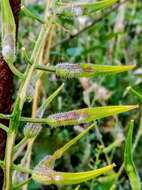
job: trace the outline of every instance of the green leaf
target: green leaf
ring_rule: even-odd
[[[129,123],[129,128],[127,136],[125,145],[124,160],[124,166],[130,181],[132,189],[135,190],[139,190],[141,189],[140,180],[134,164],[133,159],[133,154],[132,149],[133,151],[132,144],[133,129],[134,127],[134,121],[131,121],[130,125]]]
[[[59,3],[60,6],[64,9],[70,8],[72,10],[75,8],[79,8],[83,9],[84,13],[83,11],[83,14],[89,14],[89,13],[102,10],[111,6],[119,0],[102,0],[100,1],[96,1],[91,3],[85,2],[83,2],[79,3],[81,2],[69,3]]]
[[[113,74],[122,72],[132,70],[135,66],[136,65],[120,66],[111,66],[103,65],[87,64],[83,63],[79,64],[63,63],[59,64],[58,63],[55,67],[56,73],[57,76],[65,78],[72,78],[89,77],[93,77],[102,74]]]
[[[110,165],[109,165],[100,169],[89,171],[87,172],[71,173],[57,172],[48,168],[36,168],[33,170],[32,179],[42,184],[49,185],[49,184],[64,185],[78,184],[95,178],[103,174],[104,174],[109,171],[112,170],[115,165],[116,164],[112,164]]]
[[[64,83],[60,86],[59,87],[59,88],[52,93],[43,103],[39,109],[37,114],[39,118],[41,116],[42,116],[45,111],[47,107],[55,98],[60,92],[63,88],[64,87]]]
[[[130,86],[128,86],[127,89],[127,91],[130,91],[142,101],[142,96],[141,92],[137,90]]]
[[[28,8],[23,5],[21,7],[21,12],[22,10],[25,14],[26,15],[29,17],[34,18],[32,19],[36,20],[42,24],[45,24],[44,20],[43,20],[39,17],[31,12]]]
[[[46,119],[47,124],[48,124],[54,127],[70,125],[75,125],[83,123],[87,123],[97,119],[99,119],[113,115],[115,115],[124,112],[134,109],[138,107],[137,105],[133,105],[125,106],[122,105],[118,106],[108,106],[92,108],[87,108],[76,110],[71,111],[67,112],[59,113],[48,116],[47,121]]]
[[[16,58],[16,27],[14,18],[12,10],[10,4],[9,0],[2,0],[1,3],[1,8],[2,26],[2,54],[4,58],[4,59],[7,63],[11,71],[20,78],[23,78],[23,74],[19,71],[17,70],[13,64],[15,62]]]

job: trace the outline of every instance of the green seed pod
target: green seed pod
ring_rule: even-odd
[[[141,182],[135,165],[133,159],[133,148],[132,144],[133,132],[134,126],[134,122],[133,120],[128,124],[129,128],[127,136],[125,143],[124,160],[124,167],[128,176],[130,181],[131,187],[134,190],[140,190],[141,188]]]
[[[60,63],[62,64],[57,64],[55,67],[56,75],[60,77],[67,78],[73,78],[88,77],[92,77],[101,74],[110,74],[122,72],[130,70],[134,68],[135,66],[136,65],[122,66],[109,66],[103,65],[87,64],[83,63],[79,64],[65,63]]]
[[[67,112],[54,114],[49,116],[47,119],[47,123],[52,126],[54,127],[61,126],[71,125],[75,125],[83,123],[87,123],[97,119],[99,119],[113,115],[128,111],[130,110],[139,107],[136,105],[125,106],[121,105],[123,106],[108,106],[92,108],[87,108],[76,110],[71,111]]]
[[[16,47],[15,49],[16,43],[16,29],[14,17],[13,15],[9,1],[10,0],[2,0],[2,32],[2,54],[4,58],[7,63],[11,63],[11,64],[15,62],[16,58]]]
[[[88,2],[76,2],[68,3],[70,2],[60,3],[60,2],[58,3],[60,8],[58,11],[60,14],[60,12],[63,13],[65,12],[66,13],[65,15],[67,14],[71,16],[76,15],[74,16],[83,15],[87,15],[95,12],[98,11],[102,10],[111,6],[118,1],[116,0],[99,0],[101,1],[90,2],[92,3]]]
[[[109,165],[100,169],[89,171],[87,172],[71,173],[57,172],[53,170],[46,167],[35,168],[33,171],[32,178],[34,180],[42,184],[47,185],[53,184],[60,185],[65,185],[78,184],[95,178],[103,174],[104,174],[109,171],[112,170],[115,165],[116,164],[113,164]]]
[[[15,47],[14,43],[15,44],[14,38],[11,33],[11,36],[10,34],[8,35],[3,37],[2,44],[2,54],[4,58],[7,63],[14,63],[16,59],[16,54],[15,56],[16,49],[15,51]]]
[[[34,124],[28,123],[27,124],[24,128],[24,136],[28,138],[32,138],[37,136],[40,132],[42,128],[42,126],[38,124]]]

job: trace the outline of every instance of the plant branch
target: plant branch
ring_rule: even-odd
[[[36,69],[44,71],[53,72],[55,72],[55,68],[52,66],[38,65],[36,65]]]
[[[28,183],[33,179],[31,178],[29,178],[23,182],[19,184],[14,186],[13,189],[15,190],[20,188]]]
[[[8,129],[5,125],[1,124],[0,125],[0,129],[2,129],[6,132],[8,132]]]
[[[12,164],[12,168],[13,170],[17,170],[17,171],[25,173],[32,174],[32,170],[30,169],[28,169],[24,167],[18,165]],[[1,165],[4,169],[5,167],[4,161],[1,161],[0,159],[0,167]]]
[[[24,137],[14,148],[14,152],[16,153],[19,148],[24,144],[26,143],[28,139],[26,138],[28,137]]]
[[[46,124],[47,122],[47,118],[35,118],[25,117],[21,117],[20,116],[19,121],[24,122],[37,123]],[[12,119],[12,115],[8,115],[0,114],[0,119],[4,119],[8,120]]]
[[[44,41],[49,31],[52,24],[52,20],[48,19],[47,18],[48,22],[47,24],[42,26],[40,33],[35,45],[30,61],[34,63],[30,66],[29,64],[27,67],[25,75],[25,80],[22,80],[19,90],[19,91],[14,108],[12,113],[12,117],[10,120],[9,128],[9,132],[7,138],[6,150],[5,159],[5,175],[6,173],[5,180],[5,184],[4,189],[6,190],[10,190],[12,186],[11,181],[12,183],[12,177],[11,166],[13,162],[13,149],[15,142],[15,140],[19,124],[20,118],[25,100],[28,87],[34,72],[37,60],[42,44]],[[45,16],[48,18],[48,15]],[[46,12],[48,12],[47,9]]]

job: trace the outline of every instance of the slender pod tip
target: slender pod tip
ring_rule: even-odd
[[[128,106],[130,110],[133,109],[139,108],[139,104],[135,104],[137,105],[130,105]]]
[[[22,10],[26,7],[24,5],[21,5],[21,10]]]
[[[24,51],[26,50],[25,47],[22,47],[21,50]]]
[[[63,88],[65,84],[66,83],[62,83],[61,89],[62,88]]]
[[[138,103],[135,107],[135,108],[139,108],[139,104]]]
[[[129,86],[125,89],[129,91],[129,90],[133,87]]]
[[[118,166],[114,163],[112,164],[113,166],[114,167]]]
[[[133,69],[136,67],[136,64],[132,65],[127,65]]]

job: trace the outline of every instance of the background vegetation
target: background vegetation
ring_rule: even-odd
[[[80,16],[81,8],[73,9],[72,16],[68,15],[68,11],[59,16],[55,15],[55,23],[50,30],[50,32],[46,39],[39,57],[39,63],[47,64],[49,62],[53,65],[63,62],[74,63],[92,63],[106,65],[136,65],[136,68],[132,71],[116,75],[100,76],[91,79],[85,78],[70,80],[61,79],[54,74],[44,73],[41,78],[36,84],[36,89],[32,89],[32,83],[29,89],[30,95],[32,94],[34,101],[31,102],[29,96],[29,101],[24,106],[24,116],[29,116],[30,112],[34,116],[40,101],[51,94],[64,82],[64,88],[56,98],[48,107],[45,116],[54,113],[72,110],[77,108],[92,107],[108,105],[131,104],[129,105],[141,104],[141,98],[137,96],[132,89],[127,87],[131,86],[139,91],[142,86],[142,71],[141,67],[142,61],[142,5],[141,1],[135,0],[120,2],[118,6],[85,16]],[[100,177],[94,180],[83,183],[78,188],[84,190],[110,190],[114,189],[125,190],[130,190],[130,182],[123,166],[124,154],[124,145],[128,130],[128,125],[130,120],[134,120],[134,128],[133,145],[135,146],[134,155],[134,160],[140,179],[142,176],[142,166],[141,162],[142,154],[141,148],[142,144],[141,136],[142,132],[142,114],[140,105],[139,109],[97,121],[97,127],[91,131],[66,152],[62,158],[56,162],[56,170],[73,172],[84,171],[100,168],[106,164],[117,163],[114,169],[115,173],[111,176]],[[45,156],[52,153],[78,134],[86,128],[86,125],[77,125],[79,126],[57,128],[52,130],[45,126],[35,142],[32,155],[32,166],[34,166]],[[21,50],[23,46],[25,47],[29,56],[30,56],[37,38],[41,25],[34,19],[30,17],[21,10],[20,19],[17,65],[21,70],[25,68],[25,64]],[[31,12],[42,19],[46,1],[42,0],[33,1],[27,0],[24,3]],[[46,189],[51,190],[75,190],[78,185],[70,186],[54,186],[44,187],[32,181],[29,185],[30,190]],[[16,142],[19,142],[23,134],[23,126],[21,123],[20,128],[21,133],[19,133]],[[19,84],[15,77],[15,92]],[[15,93],[13,100],[17,97]],[[120,176],[116,177],[117,173]]]
[[[114,65],[121,65],[136,64],[137,68],[132,72],[109,76],[102,76],[92,79],[79,79],[65,81],[58,78],[54,75],[44,75],[42,82],[44,92],[46,96],[50,95],[62,82],[66,83],[63,91],[52,103],[46,113],[66,111],[79,107],[92,106],[128,104],[141,104],[140,100],[133,94],[127,91],[127,86],[136,86],[141,89],[142,82],[141,77],[142,72],[141,67],[142,38],[141,34],[142,30],[142,5],[140,1],[135,0],[124,3],[117,9],[113,11],[107,16],[104,17],[98,22],[72,39],[72,35],[77,33],[97,18],[99,14],[106,14],[102,12],[88,16],[69,17],[65,15],[59,18],[59,25],[55,25],[45,44],[44,51],[44,55],[41,59],[46,62],[49,60],[52,64],[63,62],[87,62],[99,64]],[[131,119],[135,119],[135,137],[142,132],[141,113],[141,109],[129,113],[125,113],[119,116],[111,117],[102,120],[98,122],[98,127],[91,133],[82,138],[78,144],[65,153],[64,157],[57,162],[56,169],[64,171],[80,171],[87,170],[91,168],[97,168],[113,161],[117,164],[116,171],[120,170],[124,156],[124,143],[127,132],[127,124]],[[32,158],[33,165],[46,155],[47,152],[51,153],[64,144],[86,127],[83,125],[72,128],[59,128],[55,130],[44,129],[36,141],[34,147],[33,160]],[[40,24],[21,13],[20,38],[19,46],[22,47],[22,44],[26,44],[28,51],[32,50],[38,32],[40,28]],[[98,180],[90,181],[82,184],[80,189],[101,190],[105,190],[110,189],[113,179],[107,180],[104,178],[99,178]],[[44,8],[44,1],[29,2],[27,4],[28,8],[37,15],[42,16]],[[142,159],[141,150],[142,143],[140,139],[134,155],[134,160],[140,176],[142,175],[141,157]],[[128,178],[124,170],[117,182],[117,189],[130,189]],[[47,189],[64,189],[68,190],[75,189],[75,187],[59,187],[51,186]],[[29,189],[39,189],[38,185],[31,183]],[[48,48],[52,48],[49,55],[45,54]],[[25,116],[29,111],[29,104],[25,110]],[[138,133],[139,126],[141,128]]]

